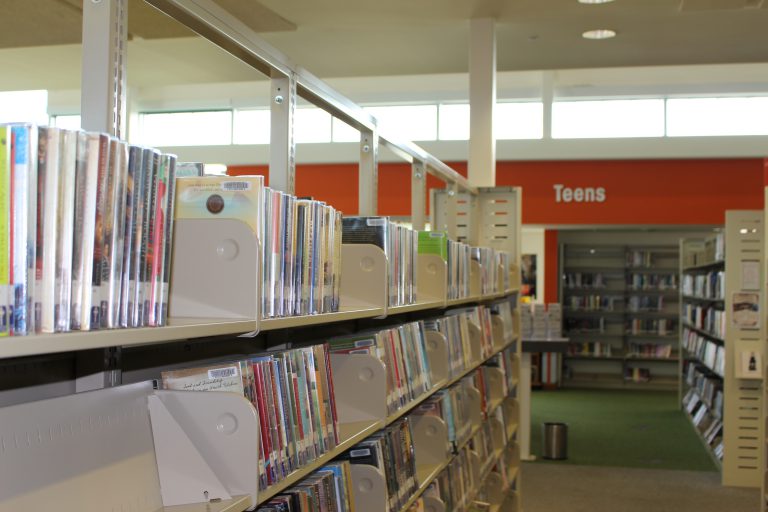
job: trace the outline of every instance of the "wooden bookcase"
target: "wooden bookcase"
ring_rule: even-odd
[[[273,93],[270,186],[293,193],[295,145],[292,135],[294,106],[302,97],[360,131],[359,215],[377,214],[378,146],[385,146],[412,165],[412,220],[415,230],[425,227],[427,173],[446,181],[441,220],[455,238],[460,224],[463,237],[474,244],[509,250],[513,256],[509,268],[496,269],[510,276],[511,286],[494,294],[447,300],[445,263],[419,257],[418,303],[391,308],[386,302],[387,257],[374,246],[343,246],[341,312],[322,315],[262,320],[259,314],[259,240],[235,226],[177,226],[176,237],[185,248],[234,242],[243,250],[219,270],[222,280],[203,283],[190,277],[208,264],[200,251],[180,250],[175,257],[171,303],[195,303],[195,311],[176,306],[166,327],[10,337],[0,340],[0,433],[4,454],[0,461],[0,511],[34,508],[86,512],[120,509],[141,512],[235,512],[254,508],[368,436],[407,414],[431,395],[454,382],[436,379],[431,390],[392,415],[370,414],[352,420],[341,417],[341,442],[338,447],[264,492],[257,492],[255,469],[258,424],[253,407],[242,398],[226,394],[184,393],[153,390],[152,382],[162,370],[230,359],[295,342],[322,341],[335,334],[439,315],[453,307],[511,301],[516,319],[511,330],[494,324],[494,352],[514,350],[515,382],[519,379],[520,338],[518,313],[521,193],[519,189],[477,189],[453,169],[417,146],[380,131],[375,119],[326,84],[292,62],[211,0],[146,0],[152,5],[269,77]],[[83,3],[83,128],[121,135],[125,119],[125,65],[127,0],[107,0]],[[491,502],[495,511],[520,511],[519,449],[517,445],[517,402],[515,385],[508,396],[496,394],[489,410],[504,408],[506,425],[491,425],[495,448],[489,461],[470,456],[474,488],[470,494]],[[424,442],[417,457],[419,488],[406,505],[412,504],[454,457]],[[358,510],[380,510],[381,483],[371,474],[352,476],[361,493]],[[231,499],[205,504],[199,485],[218,485],[231,492]],[[338,386],[354,390],[369,373],[360,369],[345,376],[340,370]],[[497,212],[499,203],[509,212],[504,226],[484,225],[484,218]],[[500,459],[512,470],[505,488],[491,470]],[[458,221],[457,210],[471,204],[478,213],[471,222]],[[428,499],[425,507],[431,512],[445,511],[438,500]],[[198,481],[179,478],[179,465]],[[471,426],[476,434],[487,419],[479,418]],[[479,280],[480,267],[472,266],[471,281]],[[467,373],[486,361],[477,359]],[[439,340],[434,358],[439,362]]]
[[[568,243],[561,245],[561,300],[563,307],[563,335],[571,340],[569,353],[563,355],[564,367],[562,386],[567,387],[634,389],[674,389],[677,385],[677,364],[679,355],[677,349],[677,264],[678,254],[676,246],[651,243],[645,244]],[[650,378],[646,380],[645,371],[650,371]]]

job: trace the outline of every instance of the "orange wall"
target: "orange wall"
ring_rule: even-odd
[[[523,223],[528,224],[556,225],[561,224],[723,224],[726,209],[763,209],[763,188],[767,172],[762,159],[688,160],[582,161],[498,162],[497,167],[497,185],[502,186],[523,186]],[[353,164],[304,164],[297,167],[296,190],[298,196],[311,196],[329,203],[348,214],[357,213],[357,166]],[[383,164],[379,167],[379,213],[383,215],[410,215],[410,164]],[[603,203],[555,202],[554,184],[570,187],[605,187],[606,199]],[[266,166],[231,166],[229,174],[266,173]],[[466,162],[451,163],[451,167],[466,176]],[[442,186],[440,181],[430,177],[428,187]]]

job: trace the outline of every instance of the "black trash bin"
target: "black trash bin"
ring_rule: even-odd
[[[542,457],[551,460],[563,460],[567,459],[567,436],[568,428],[567,424],[559,422],[545,422],[543,425],[543,433],[542,437],[543,443]]]

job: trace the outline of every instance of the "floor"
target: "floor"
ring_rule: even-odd
[[[545,421],[561,421],[569,424],[568,447],[569,460],[528,462],[523,465],[521,481],[523,512],[757,512],[760,508],[760,493],[758,489],[727,488],[720,485],[720,475],[687,419],[678,408],[676,393],[608,391],[561,390],[552,392],[534,392],[532,396],[532,453],[540,455],[541,437],[540,424]]]
[[[756,512],[760,510],[760,493],[758,489],[723,488],[719,482],[719,474],[714,472],[607,467],[524,463],[521,479],[523,512]]]

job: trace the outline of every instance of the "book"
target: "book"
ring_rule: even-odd
[[[82,132],[71,130],[62,130],[59,175],[57,225],[56,240],[54,298],[54,331],[59,332],[70,331],[71,324],[72,277],[74,253],[75,199],[78,158],[81,140],[85,144],[85,138],[81,137]]]
[[[113,138],[110,141],[108,176],[103,224],[103,243],[101,252],[100,303],[100,327],[109,329],[119,327],[119,307],[124,245],[124,227],[125,217],[124,212],[126,203],[125,188],[128,160],[128,144]]]
[[[0,337],[9,335],[11,330],[11,311],[13,303],[10,286],[11,282],[11,174],[11,141],[12,133],[9,125],[0,125]]]

